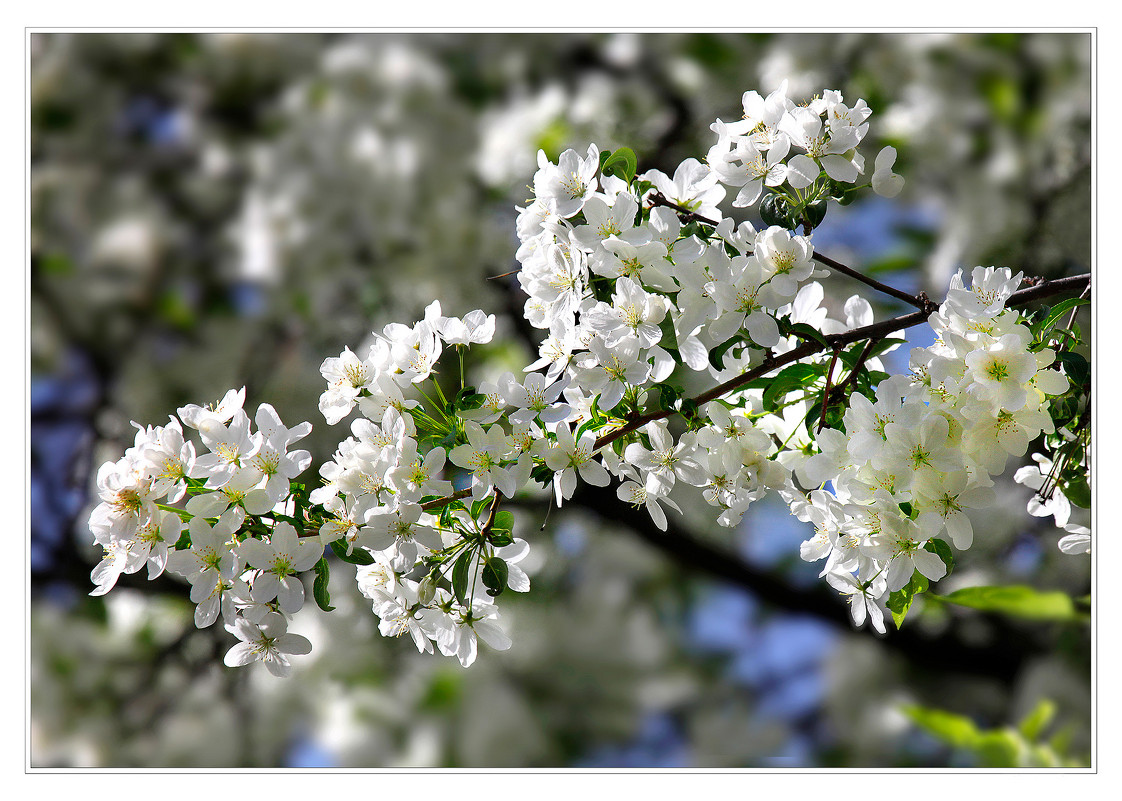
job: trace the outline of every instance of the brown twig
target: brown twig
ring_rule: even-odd
[[[875,337],[869,339],[865,347],[844,381],[834,387],[833,392],[839,398],[843,396],[848,387],[856,383],[856,379],[876,344],[881,341],[884,337]]]
[[[499,507],[501,498],[499,490],[496,488],[493,492],[493,498],[486,523],[481,530],[481,536],[486,538],[493,528]]]
[[[669,208],[677,212],[680,216],[684,216],[701,223],[716,227],[719,223],[703,216],[669,200],[660,192],[656,190],[647,198],[651,208],[658,207],[664,207]]]
[[[833,352],[826,375],[826,381],[823,395],[820,419],[816,431],[820,432],[824,426],[831,392],[831,387],[832,375],[838,356],[841,351],[840,347],[835,346]]]
[[[925,298],[918,297],[875,280],[833,259],[823,255],[816,251],[811,254],[813,259],[877,290],[925,311],[928,307]]]
[[[422,510],[427,511],[434,509],[441,508],[456,500],[466,497],[472,493],[470,489],[456,490],[452,495],[437,499],[421,504]]]

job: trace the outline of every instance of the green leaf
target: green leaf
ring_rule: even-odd
[[[512,532],[514,527],[514,516],[509,510],[500,510],[496,515],[492,530],[497,532],[501,531]]]
[[[502,558],[495,556],[486,558],[482,572],[481,577],[489,596],[495,597],[499,595],[506,589],[508,576],[508,566]]]
[[[1081,355],[1073,352],[1065,352],[1057,354],[1057,360],[1063,364],[1066,373],[1076,387],[1081,387],[1088,382],[1090,375],[1090,366],[1086,359]]]
[[[828,206],[828,200],[821,199],[804,207],[801,213],[802,220],[809,224],[811,228],[815,228],[820,225],[826,214]]]
[[[697,418],[699,414],[698,404],[691,398],[682,398],[679,409],[680,415],[687,421],[691,421]]]
[[[913,705],[909,705],[902,708],[906,715],[921,728],[941,740],[953,746],[963,748],[972,748],[978,740],[980,733],[973,721],[966,717],[936,709],[931,709]]]
[[[670,315],[667,315],[659,326],[663,336],[659,342],[660,346],[669,351],[677,352],[679,348],[676,335],[673,319]]]
[[[1041,331],[1048,331],[1058,319],[1071,309],[1090,304],[1090,300],[1083,298],[1067,298],[1054,306],[1050,309],[1041,326]]]
[[[485,497],[473,502],[470,507],[471,516],[475,519],[479,518],[485,508],[487,508],[493,499],[489,497]]]
[[[510,531],[492,531],[488,537],[489,542],[494,546],[501,547],[512,544],[514,540]]]
[[[726,353],[735,345],[744,341],[742,335],[738,333],[733,335],[723,342],[718,345],[709,352],[709,360],[711,364],[719,370],[724,370],[723,360]]]
[[[828,343],[823,334],[813,327],[805,323],[791,323],[787,317],[779,321],[781,333],[785,335],[793,335],[801,339],[814,341],[825,347],[829,347]]]
[[[452,411],[479,408],[486,400],[486,396],[477,392],[475,386],[466,386],[457,393],[450,405]]]
[[[73,263],[65,255],[58,253],[48,253],[41,257],[37,257],[33,258],[33,266],[42,270],[45,274],[56,275],[70,275],[73,271]]]
[[[944,596],[932,594],[928,597],[938,601],[1030,620],[1071,622],[1088,620],[1089,616],[1077,610],[1072,599],[1063,592],[1040,592],[1026,585],[975,587],[961,589]]]
[[[952,551],[950,545],[945,541],[934,537],[925,544],[924,549],[939,556],[944,563],[947,569],[947,574],[952,573],[954,566],[954,560]]]
[[[468,546],[460,555],[454,564],[451,577],[452,589],[459,603],[463,606],[467,606],[467,586],[474,549]]]
[[[767,193],[761,201],[759,208],[762,220],[767,227],[773,225],[788,229],[795,228],[794,222],[791,218],[791,209],[786,199],[779,195],[772,193]]]
[[[874,345],[869,354],[869,358],[877,356],[883,353],[891,347],[907,344],[907,340],[900,338],[884,338]]]
[[[547,465],[543,463],[535,466],[531,472],[531,478],[544,488],[548,488],[553,481],[554,473]]]
[[[1091,493],[1090,488],[1085,478],[1068,483],[1063,490],[1064,494],[1071,503],[1081,508],[1091,509]]]
[[[1018,727],[1023,736],[1030,741],[1038,740],[1053,718],[1056,711],[1056,704],[1048,699],[1041,699],[1037,705],[1021,722]]]
[[[910,255],[903,254],[889,256],[865,265],[862,271],[867,275],[871,276],[882,273],[913,269],[917,263],[917,259]]]
[[[887,604],[897,628],[901,628],[904,620],[916,595],[926,592],[929,586],[928,580],[917,569],[908,584],[899,590],[891,593]]]
[[[1006,729],[1001,729],[982,733],[974,744],[974,748],[988,767],[1014,767],[1025,766],[1027,755],[1027,744],[1013,731]]]
[[[637,167],[637,159],[634,152],[629,147],[621,147],[612,153],[602,164],[602,173],[609,176],[614,175],[621,178],[630,184],[634,178]]]
[[[185,550],[191,548],[191,540],[189,530],[184,528],[179,538],[176,542],[173,547],[176,550]]]
[[[977,755],[985,767],[1026,767],[1053,764],[1059,761],[1054,753],[1042,753],[1034,755],[1030,746],[1020,733],[1008,727],[990,730],[979,730],[974,722],[967,717],[940,710],[911,705],[903,708],[904,713],[920,727],[933,736],[954,747],[970,751]]]
[[[677,402],[681,395],[678,389],[666,383],[658,383],[652,388],[658,391],[658,398],[657,403],[650,404],[650,409],[661,411],[670,411],[674,410]]]
[[[334,607],[330,603],[330,596],[328,591],[329,577],[329,566],[326,558],[321,557],[314,567],[315,577],[313,583],[313,595],[316,602],[320,609],[327,612],[333,611]]]
[[[366,565],[373,564],[375,560],[373,556],[367,551],[361,548],[356,548],[348,555],[346,546],[342,540],[335,540],[330,543],[331,549],[339,559],[348,564],[361,565]]]
[[[765,389],[762,398],[763,410],[771,410],[789,392],[800,389],[813,382],[820,376],[821,366],[799,363],[787,367],[771,380]]]

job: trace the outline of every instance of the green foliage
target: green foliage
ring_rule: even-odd
[[[1089,382],[1090,378],[1090,365],[1084,356],[1080,354],[1072,352],[1064,352],[1057,354],[1057,360],[1063,364],[1066,373],[1072,382],[1077,387],[1081,387]]]
[[[915,596],[926,592],[929,586],[928,580],[919,571],[915,571],[909,583],[899,590],[891,593],[887,605],[897,628],[900,628],[911,606]]]
[[[531,472],[531,479],[544,488],[548,488],[553,480],[554,472],[546,463],[535,465]],[[590,422],[586,422],[577,433],[577,437],[590,426]]]
[[[649,410],[666,411],[674,410],[682,394],[682,388],[677,387],[664,383],[660,383],[651,388],[658,393],[648,393],[649,405]],[[657,397],[657,401],[652,398],[652,395]]]
[[[512,544],[514,539],[511,531],[505,530],[493,531],[488,536],[489,542],[496,547],[501,547]]]
[[[795,336],[803,340],[814,341],[818,343],[823,347],[829,347],[829,344],[822,333],[809,324],[803,323],[792,323],[789,317],[784,317],[777,320],[781,335],[786,336]]]
[[[662,336],[659,345],[669,352],[674,356],[676,363],[681,364],[679,354],[679,346],[677,341],[673,318],[668,314],[659,325]]]
[[[320,609],[327,612],[333,611],[334,609],[330,602],[330,597],[328,589],[329,579],[329,566],[326,558],[321,557],[314,567],[315,577],[313,583],[313,597]]]
[[[191,548],[191,537],[188,529],[184,528],[181,533],[179,538],[173,546],[175,550],[186,550]]]
[[[921,729],[954,748],[970,752],[982,767],[999,768],[1034,767],[1075,767],[1085,763],[1063,754],[1063,737],[1058,735],[1046,744],[1040,740],[1054,718],[1056,705],[1048,699],[1042,699],[1016,728],[1008,726],[986,730],[980,729],[970,718],[942,710],[910,705],[903,708],[904,713]]]
[[[822,373],[822,366],[803,363],[797,363],[784,368],[778,375],[771,379],[765,388],[762,397],[762,402],[765,409],[775,408],[782,399],[790,392],[801,389],[815,382]]]
[[[508,572],[508,566],[502,558],[496,556],[492,556],[485,559],[481,577],[489,596],[495,597],[501,594],[507,586]]]
[[[1071,597],[1061,592],[1041,592],[1024,585],[975,587],[961,589],[944,596],[933,594],[928,596],[937,601],[1034,621],[1080,622],[1089,620],[1089,615],[1077,609]]]
[[[768,226],[774,225],[789,229],[794,229],[796,223],[787,199],[780,195],[768,192],[760,202],[759,210],[764,224]]]
[[[348,554],[346,545],[340,540],[335,540],[330,543],[330,547],[334,554],[342,561],[349,564],[360,565],[366,565],[373,564],[375,560],[369,551],[362,548],[355,548]]]
[[[954,560],[950,545],[942,539],[935,538],[930,540],[925,544],[924,549],[939,556],[946,566],[948,576],[954,570]]]
[[[800,220],[811,228],[815,228],[819,226],[823,220],[827,212],[828,202],[826,199],[821,199],[805,206],[802,211]]]
[[[1090,300],[1083,298],[1068,298],[1059,302],[1048,311],[1047,315],[1043,317],[1040,326],[1041,332],[1050,331],[1061,316],[1075,308],[1090,304]]]
[[[456,395],[449,405],[449,413],[453,415],[460,411],[480,408],[486,400],[486,396],[477,392],[475,386],[464,386]]]
[[[1080,478],[1067,482],[1063,490],[1065,495],[1071,503],[1081,508],[1090,509],[1092,500],[1090,487],[1085,477]]]
[[[460,555],[454,564],[451,577],[452,589],[458,602],[465,607],[468,603],[467,587],[472,561],[476,551],[468,546]]]
[[[514,516],[510,511],[504,510],[499,510],[496,515],[494,523],[492,527],[492,531],[505,531],[509,532],[513,530],[514,526]]]
[[[630,147],[621,147],[605,157],[604,152],[601,153],[601,171],[606,176],[615,176],[621,178],[630,185],[634,178],[637,168],[637,157]]]
[[[732,336],[709,351],[708,357],[711,364],[719,370],[724,370],[724,357],[733,347],[738,345],[743,346],[746,344],[745,335],[738,333]]]

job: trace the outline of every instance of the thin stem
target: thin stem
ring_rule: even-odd
[[[669,200],[659,192],[655,190],[648,199],[651,208],[658,207],[666,207],[674,210],[681,216],[685,216],[695,221],[716,227],[718,222],[698,214],[684,207]]]
[[[856,381],[874,346],[884,338],[882,337],[874,337],[869,339],[865,347],[847,377],[835,387],[833,391],[835,395],[842,396],[848,387],[856,383]]]
[[[499,490],[496,488],[493,494],[493,498],[487,519],[480,533],[481,537],[485,538],[493,528],[499,507],[501,498]]]
[[[462,489],[454,492],[452,495],[426,502],[421,505],[422,510],[427,511],[441,508],[455,501],[471,495],[471,489]]]
[[[930,301],[925,301],[921,298],[882,283],[863,274],[837,261],[815,251],[812,255],[813,259],[821,263],[869,286],[929,313],[934,310]]]
[[[1063,339],[1061,343],[1058,343],[1060,347],[1065,348],[1068,346],[1068,342],[1074,340],[1074,336],[1071,332],[1079,310],[1080,306],[1075,306],[1071,311],[1065,329],[1065,333],[1062,335]],[[1085,298],[1090,291],[1090,283],[1079,297],[1081,299]]]
[[[839,354],[841,350],[840,347],[835,347],[827,370],[825,387],[822,400],[821,414],[816,431],[821,432],[825,422],[831,391],[832,374]]]

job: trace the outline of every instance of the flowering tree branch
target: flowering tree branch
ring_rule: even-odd
[[[464,371],[464,350],[493,340],[496,319],[480,310],[453,318],[434,301],[415,325],[387,324],[363,356],[346,349],[319,367],[327,385],[318,405],[329,425],[360,411],[314,490],[291,481],[311,464],[310,454],[290,447],[312,430],[308,422],[288,429],[265,403],[252,421],[243,409],[245,391],[232,390],[214,406],[184,406],[167,426],[143,428],[121,461],[103,466],[90,529],[106,554],[91,575],[98,596],[146,565],[152,578],[167,568],[190,581],[200,628],[221,619],[239,641],[224,657],[230,667],[261,660],[276,676],[289,673],[289,655],[306,653],[311,643],[286,631],[288,618],[305,602],[299,574],[314,570],[313,596],[322,610],[331,611],[324,546],[357,568],[356,580],[388,636],[409,633],[417,648],[474,662],[479,639],[500,651],[512,644],[499,623],[498,595],[530,590],[530,578],[516,565],[530,550],[501,506],[531,480],[551,490],[559,507],[582,485],[610,486],[658,530],[667,531],[671,490],[682,483],[697,488],[722,527],[736,527],[750,504],[774,490],[816,533],[799,548],[806,561],[827,560],[821,576],[848,599],[853,620],[884,633],[884,605],[901,621],[912,599],[953,567],[951,546],[967,549],[974,536],[964,508],[984,506],[994,477],[1036,437],[1075,425],[1087,365],[1077,353],[1050,348],[1064,306],[1035,321],[1014,310],[1021,303],[1087,284],[1089,276],[1040,283],[1018,293],[1022,275],[1003,268],[974,269],[970,289],[955,275],[943,305],[895,290],[814,253],[808,235],[833,200],[849,199],[864,161],[853,156],[870,112],[862,101],[848,107],[836,91],[801,106],[785,98],[785,86],[765,100],[746,92],[744,121],[713,126],[719,137],[703,164],[688,158],[671,177],[654,170],[637,176],[634,152],[564,151],[555,165],[539,154],[533,201],[517,218],[525,323],[550,332],[523,376],[508,372],[469,386]],[[815,259],[919,309],[870,326],[871,306],[858,296],[846,303],[846,320],[829,320],[813,277]],[[925,321],[936,331],[936,345],[912,351],[913,377],[889,377],[875,367],[878,341]],[[1087,450],[1079,437],[1060,448],[1056,484],[1079,498]],[[746,207],[760,198],[766,231],[717,219],[726,186],[740,187],[734,206]],[[684,369],[733,377],[690,399],[666,379]],[[896,152],[889,147],[877,155],[873,189],[891,197],[904,180],[890,171]],[[437,366],[445,352],[460,362],[458,392],[437,380]],[[685,416],[690,428],[675,441],[664,419]],[[446,473],[454,467],[469,484],[456,491]],[[845,411],[829,401],[855,389]],[[184,437],[184,427],[197,431],[205,452]],[[834,385],[839,360],[850,373]]]
[[[869,277],[850,267],[815,251],[812,256],[813,259],[879,291],[920,309],[928,309],[927,304],[919,298]],[[651,207],[665,207],[675,210],[683,220],[694,221],[716,227],[718,223],[669,200],[658,191],[652,193],[648,201]]]
[[[921,310],[839,334],[822,335],[826,343],[810,340],[781,355],[768,354],[759,366],[714,387],[690,399],[697,406],[725,396],[755,379],[763,377],[780,368],[806,358],[829,348],[837,348],[863,340],[878,340],[898,331],[919,325],[926,321],[928,314]],[[1032,287],[1014,292],[1006,304],[1011,307],[1018,307],[1039,299],[1067,292],[1090,283],[1090,273],[1076,276],[1044,281]],[[599,449],[648,423],[678,414],[678,410],[658,410],[633,417],[623,426],[597,438],[595,447]]]

